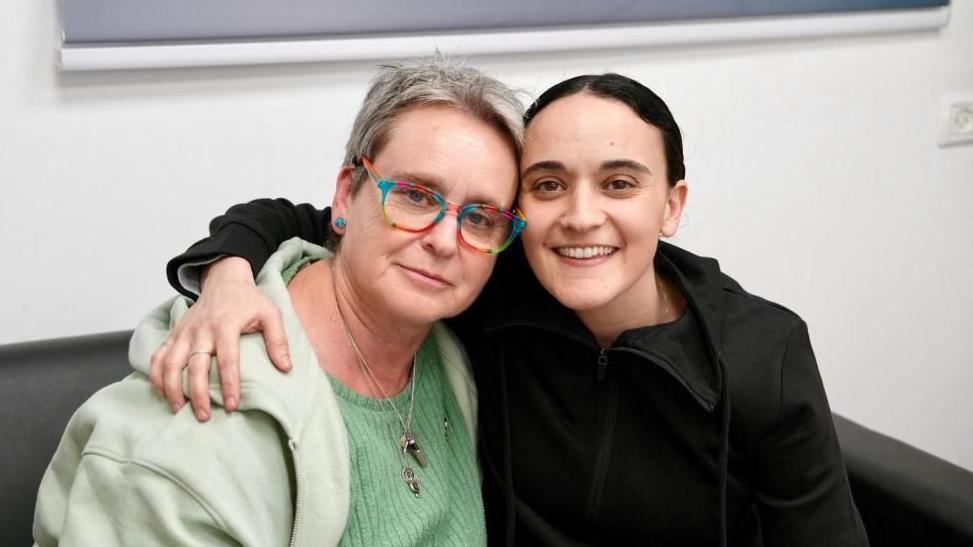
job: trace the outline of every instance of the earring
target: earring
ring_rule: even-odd
[[[346,225],[346,220],[342,217],[339,216],[335,221],[335,226],[339,229],[344,229]]]

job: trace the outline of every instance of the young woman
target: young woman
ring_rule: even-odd
[[[749,294],[720,270],[718,263],[659,241],[675,234],[687,195],[680,130],[665,103],[650,90],[630,78],[609,74],[581,76],[561,82],[542,94],[526,113],[519,206],[530,221],[519,244],[500,260],[489,284],[472,308],[451,322],[471,356],[478,390],[481,456],[490,543],[500,545],[632,545],[835,546],[868,545],[864,530],[851,497],[829,408],[803,321],[788,309]],[[194,276],[191,267],[229,254],[246,258],[255,269],[282,238],[298,235],[316,241],[336,225],[328,212],[277,200],[235,206],[211,225],[213,235],[170,263],[170,279],[177,287]],[[199,312],[177,335],[173,346],[189,348],[200,335],[233,345],[238,330],[273,323],[235,257],[211,267]],[[156,377],[180,378],[186,360],[178,353],[158,356]],[[181,401],[181,390],[166,390],[172,400]]]

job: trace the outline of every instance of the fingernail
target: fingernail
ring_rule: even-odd
[[[235,397],[231,396],[227,396],[225,399],[225,407],[227,411],[231,411],[235,409],[236,407],[236,401]]]
[[[209,413],[204,409],[200,409],[196,411],[197,419],[200,421],[204,421],[208,420],[209,416]]]
[[[284,360],[284,365],[287,370],[289,370],[292,368],[292,364],[289,355],[285,355]]]
[[[181,405],[175,404],[171,404],[170,406],[173,413],[178,413],[181,408]]]

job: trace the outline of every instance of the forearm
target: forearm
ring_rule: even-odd
[[[235,256],[226,256],[216,260],[201,271],[199,282],[200,289],[205,291],[207,287],[214,284],[218,285],[225,282],[245,282],[248,286],[254,284],[251,267],[247,260],[243,258]]]
[[[184,253],[170,260],[167,266],[167,274],[170,284],[179,292],[191,298],[196,298],[200,286],[199,281],[205,267],[224,256],[242,257],[250,266],[250,277],[255,276],[269,257],[281,243],[294,236],[322,245],[329,234],[330,210],[319,210],[309,204],[295,205],[285,199],[274,199],[261,199],[231,207],[226,213],[212,220],[210,224],[210,236],[195,243]]]

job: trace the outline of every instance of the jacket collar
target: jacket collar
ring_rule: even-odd
[[[671,244],[660,242],[655,259],[656,268],[677,286],[687,301],[687,309],[683,316],[670,325],[642,327],[623,332],[610,348],[636,354],[657,365],[675,378],[703,408],[710,412],[715,409],[723,389],[724,373],[718,357],[722,348],[723,288],[730,279],[722,274],[715,259],[699,257]],[[489,331],[515,327],[528,327],[546,330],[598,348],[597,340],[573,311],[562,305],[542,287],[529,268],[519,240],[498,262],[497,270],[485,292],[485,326]]]
[[[660,271],[674,280],[690,306],[698,316],[704,339],[707,343],[710,358],[716,363],[722,350],[723,319],[725,315],[724,304],[724,290],[729,285],[736,285],[731,279],[722,273],[716,259],[698,256],[674,245],[660,241],[655,262]]]

